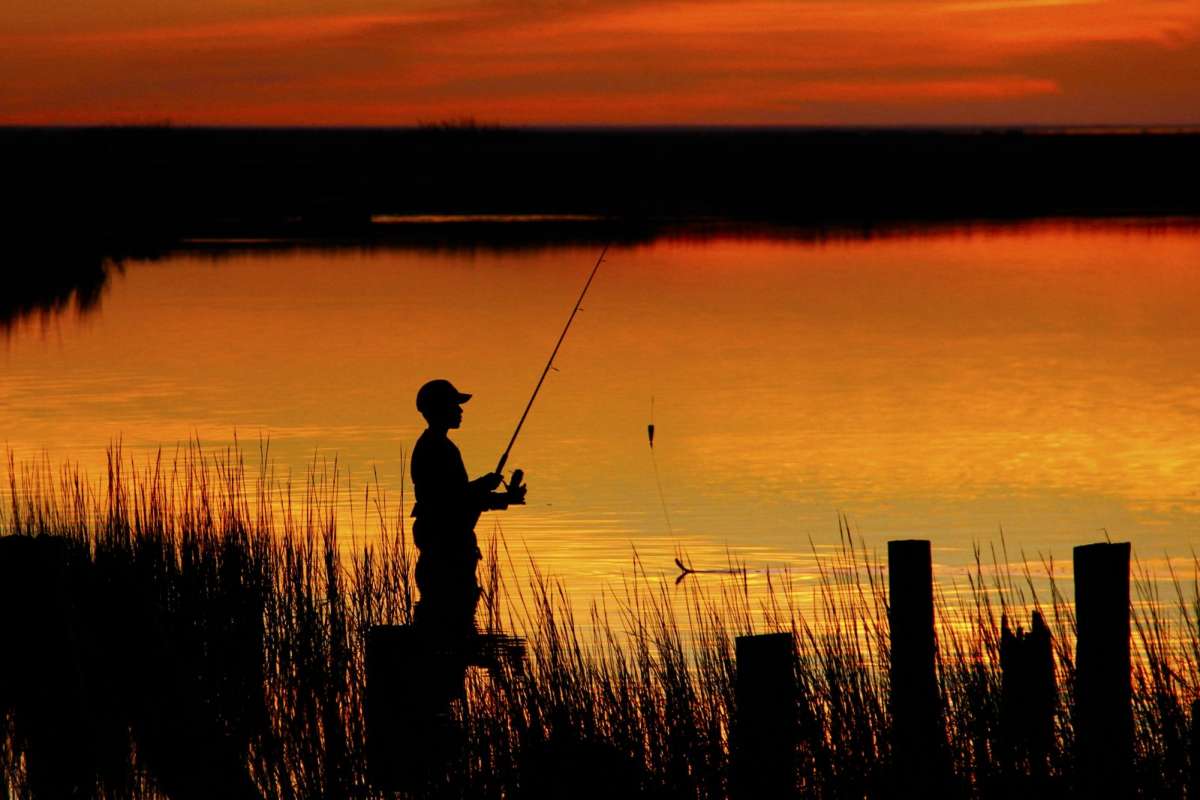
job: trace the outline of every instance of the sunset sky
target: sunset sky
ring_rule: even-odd
[[[1200,3],[1195,0],[488,0],[217,0],[190,4],[172,0],[6,0],[0,8],[0,123],[142,123],[316,125],[399,125],[467,118],[502,124],[1200,124]]]

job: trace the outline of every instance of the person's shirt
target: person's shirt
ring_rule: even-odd
[[[411,472],[417,501],[412,512],[425,530],[438,529],[438,539],[463,537],[462,542],[442,541],[441,545],[450,546],[458,545],[474,547],[473,527],[482,511],[507,507],[503,494],[493,493],[470,481],[460,452],[455,444],[443,433],[427,429],[419,438],[413,450],[411,465]],[[417,541],[418,548],[429,546],[432,542]]]

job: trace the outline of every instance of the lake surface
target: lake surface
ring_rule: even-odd
[[[839,544],[839,515],[881,555],[889,538],[931,538],[938,577],[962,580],[976,543],[1007,542],[1010,555],[1053,556],[1068,574],[1072,545],[1105,539],[1130,540],[1143,562],[1191,558],[1200,524],[1200,224],[1122,221],[973,227],[827,239],[731,231],[679,235],[610,250],[509,460],[526,471],[530,505],[496,516],[518,562],[528,553],[583,603],[630,576],[635,549],[648,573],[673,576],[672,556],[683,547],[697,568],[725,566],[729,555],[753,569],[788,566],[804,581],[814,576],[813,552]],[[535,249],[305,248],[247,244],[182,250],[154,262],[129,262],[115,275],[95,312],[26,318],[0,337],[0,440],[17,458],[77,462],[99,478],[108,444],[119,439],[135,462],[194,438],[211,447],[239,438],[252,454],[266,437],[279,471],[302,475],[315,458],[337,458],[357,505],[353,525],[363,534],[362,488],[374,474],[398,502],[406,453],[424,427],[412,401],[424,380],[444,376],[473,395],[456,439],[473,474],[494,468],[599,250],[562,244]],[[653,457],[646,438],[652,412],[656,433]]]

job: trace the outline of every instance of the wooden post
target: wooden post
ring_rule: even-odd
[[[1190,767],[1188,777],[1188,788],[1186,796],[1189,800],[1195,800],[1200,799],[1200,699],[1195,699],[1191,705],[1191,714]]]
[[[1040,797],[1048,793],[1049,762],[1054,740],[1054,718],[1058,702],[1051,634],[1040,612],[1033,611],[1028,633],[1018,626],[1015,633],[1010,629],[1007,616],[1003,616],[1000,650],[1002,681],[1000,716],[1000,763],[1006,778],[1007,794],[1015,796],[1026,791]]]
[[[1093,543],[1074,548],[1074,567],[1077,633],[1074,724],[1077,785],[1083,796],[1121,797],[1130,795],[1133,753],[1132,733],[1129,579],[1130,543]]]
[[[386,791],[396,791],[415,788],[421,781],[422,739],[430,734],[422,723],[427,714],[420,699],[424,690],[418,684],[425,659],[419,636],[410,626],[392,625],[376,625],[367,632],[365,713],[368,780],[374,788]]]
[[[936,644],[934,625],[931,547],[929,540],[897,540],[888,542],[889,586],[889,620],[891,636],[890,695],[893,759],[899,795],[934,792],[942,787],[945,737],[935,671]]]
[[[795,643],[792,633],[777,633],[737,637],[735,642],[737,666],[735,685],[736,714],[733,731],[733,796],[740,798],[783,798],[795,796],[797,787],[796,758],[798,739],[798,688],[795,672]]]

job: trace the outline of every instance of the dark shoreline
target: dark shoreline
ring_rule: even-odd
[[[1014,224],[1042,220],[1200,217],[1200,131],[1110,131],[1046,129],[919,129],[621,128],[515,129],[446,125],[411,129],[89,128],[0,128],[0,150],[6,157],[3,228],[7,251],[0,328],[23,314],[92,304],[103,289],[105,264],[209,244],[277,240],[301,246],[484,248],[523,249],[555,244],[642,243],[679,231],[731,226],[810,240],[874,237],[900,231],[970,224]],[[545,215],[568,218],[516,223],[490,221],[382,225],[371,222],[382,215]]]
[[[74,226],[89,218],[111,231],[174,237],[300,229],[314,234],[355,232],[379,214],[548,214],[595,215],[639,222],[715,218],[826,225],[903,220],[1025,219],[1047,216],[1191,215],[1200,212],[1200,168],[1195,167],[1200,132],[1095,134],[1025,130],[527,129],[442,127],[410,129],[217,129],[170,128],[46,129],[0,128],[0,152],[7,154],[9,210],[47,230],[65,216]]]

